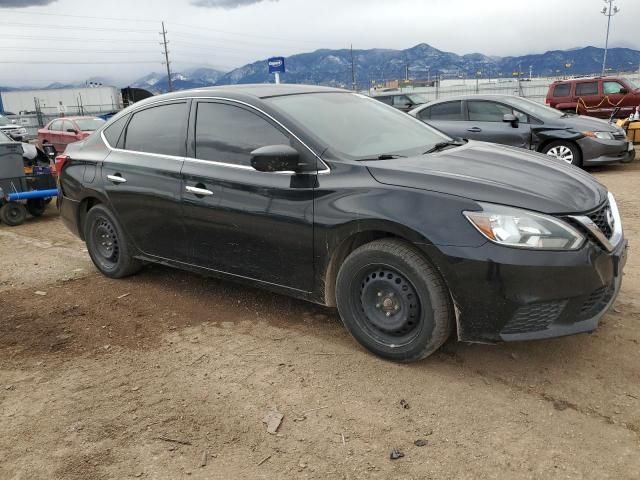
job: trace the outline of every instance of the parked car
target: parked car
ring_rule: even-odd
[[[635,157],[635,150],[632,142],[627,141],[624,130],[603,120],[583,116],[571,115],[521,97],[505,95],[471,95],[442,99],[411,110],[410,114],[452,136],[503,144],[533,150],[550,155],[577,166],[588,166],[619,162],[631,162]]]
[[[375,99],[400,110],[406,112],[419,105],[426,103],[428,100],[420,94],[410,93],[395,93],[393,94],[377,94],[371,97]]]
[[[57,152],[63,152],[68,144],[82,140],[101,127],[106,121],[97,117],[66,117],[52,120],[43,128],[38,130],[38,141],[43,146],[47,144],[53,145]]]
[[[579,78],[553,82],[549,87],[546,99],[547,105],[563,111],[607,119],[611,117],[617,107],[621,107],[615,116],[619,118],[628,117],[640,103],[640,89],[630,80],[622,77],[608,76],[607,77]]]
[[[346,328],[364,347],[380,356],[399,361],[419,360],[435,351],[455,330],[460,340],[489,342],[545,338],[594,330],[620,290],[627,245],[614,196],[590,175],[559,160],[520,149],[474,141],[456,141],[416,119],[368,97],[338,89],[299,85],[247,85],[176,92],[144,100],[122,111],[94,134],[57,157],[61,215],[68,227],[84,241],[97,270],[115,279],[135,273],[148,261],[238,281],[337,308]]]
[[[16,141],[21,142],[26,139],[27,134],[27,130],[23,127],[17,124],[14,120],[10,120],[6,117],[0,114],[0,131],[6,134]]]

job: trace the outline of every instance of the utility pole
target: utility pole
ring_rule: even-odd
[[[602,69],[602,76],[604,76],[606,71],[606,66],[608,47],[611,18],[621,10],[617,6],[613,6],[613,2],[616,0],[604,0],[608,7],[606,6],[602,8],[601,13],[607,17],[607,23],[606,38],[604,54]]]
[[[160,32],[164,41],[160,43],[163,45],[163,53],[165,57],[165,61],[164,64],[166,64],[168,79],[168,91],[171,92],[173,91],[172,79],[171,74],[169,57],[168,44],[166,37],[167,32],[164,25],[164,22],[162,22],[162,32]]]
[[[351,56],[351,68],[352,86],[352,90],[355,91],[356,89],[355,65],[354,60],[353,51],[353,47],[352,43],[350,48]]]
[[[405,69],[405,81],[409,82],[408,81],[409,79],[409,66],[410,65],[406,64]]]

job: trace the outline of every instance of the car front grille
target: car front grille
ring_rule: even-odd
[[[567,302],[565,301],[557,301],[553,302],[539,303],[526,305],[518,308],[511,320],[506,324],[501,333],[504,334],[513,334],[539,331],[547,329],[561,314]]]
[[[598,314],[609,303],[615,292],[615,288],[614,285],[609,285],[598,288],[589,295],[583,304],[578,315],[578,320],[588,319]]]
[[[607,217],[607,212],[611,212],[608,200],[601,208],[595,211],[588,215],[588,216],[596,225],[609,240],[612,237],[613,231],[612,227],[609,224]]]

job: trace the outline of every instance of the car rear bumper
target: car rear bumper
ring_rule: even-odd
[[[623,238],[612,252],[607,252],[590,240],[576,252],[545,252],[502,247],[491,243],[475,248],[421,246],[427,255],[437,264],[451,291],[457,309],[458,337],[464,341],[492,342],[542,339],[592,331],[596,329],[601,318],[613,303],[620,289],[623,269],[626,261],[627,243]]]
[[[621,162],[626,164],[635,158],[635,151],[632,143],[625,140],[604,140],[584,137],[577,142],[582,150],[583,158],[583,166],[589,166]]]
[[[75,235],[82,238],[82,236],[79,231],[79,212],[80,202],[60,194],[57,199],[57,203],[60,215],[66,227]]]

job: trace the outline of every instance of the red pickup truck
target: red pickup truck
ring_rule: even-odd
[[[103,125],[105,121],[97,117],[65,117],[52,120],[43,128],[38,130],[38,141],[41,145],[52,144],[57,152],[62,153],[68,144],[82,140],[88,136]]]
[[[620,107],[620,111],[616,114],[616,118],[628,117],[630,113],[634,112],[636,107],[640,105],[640,90],[631,80],[621,77],[609,76],[605,77],[581,78],[557,81],[550,85],[546,99],[547,105],[560,110],[601,118],[610,118],[616,107]]]

